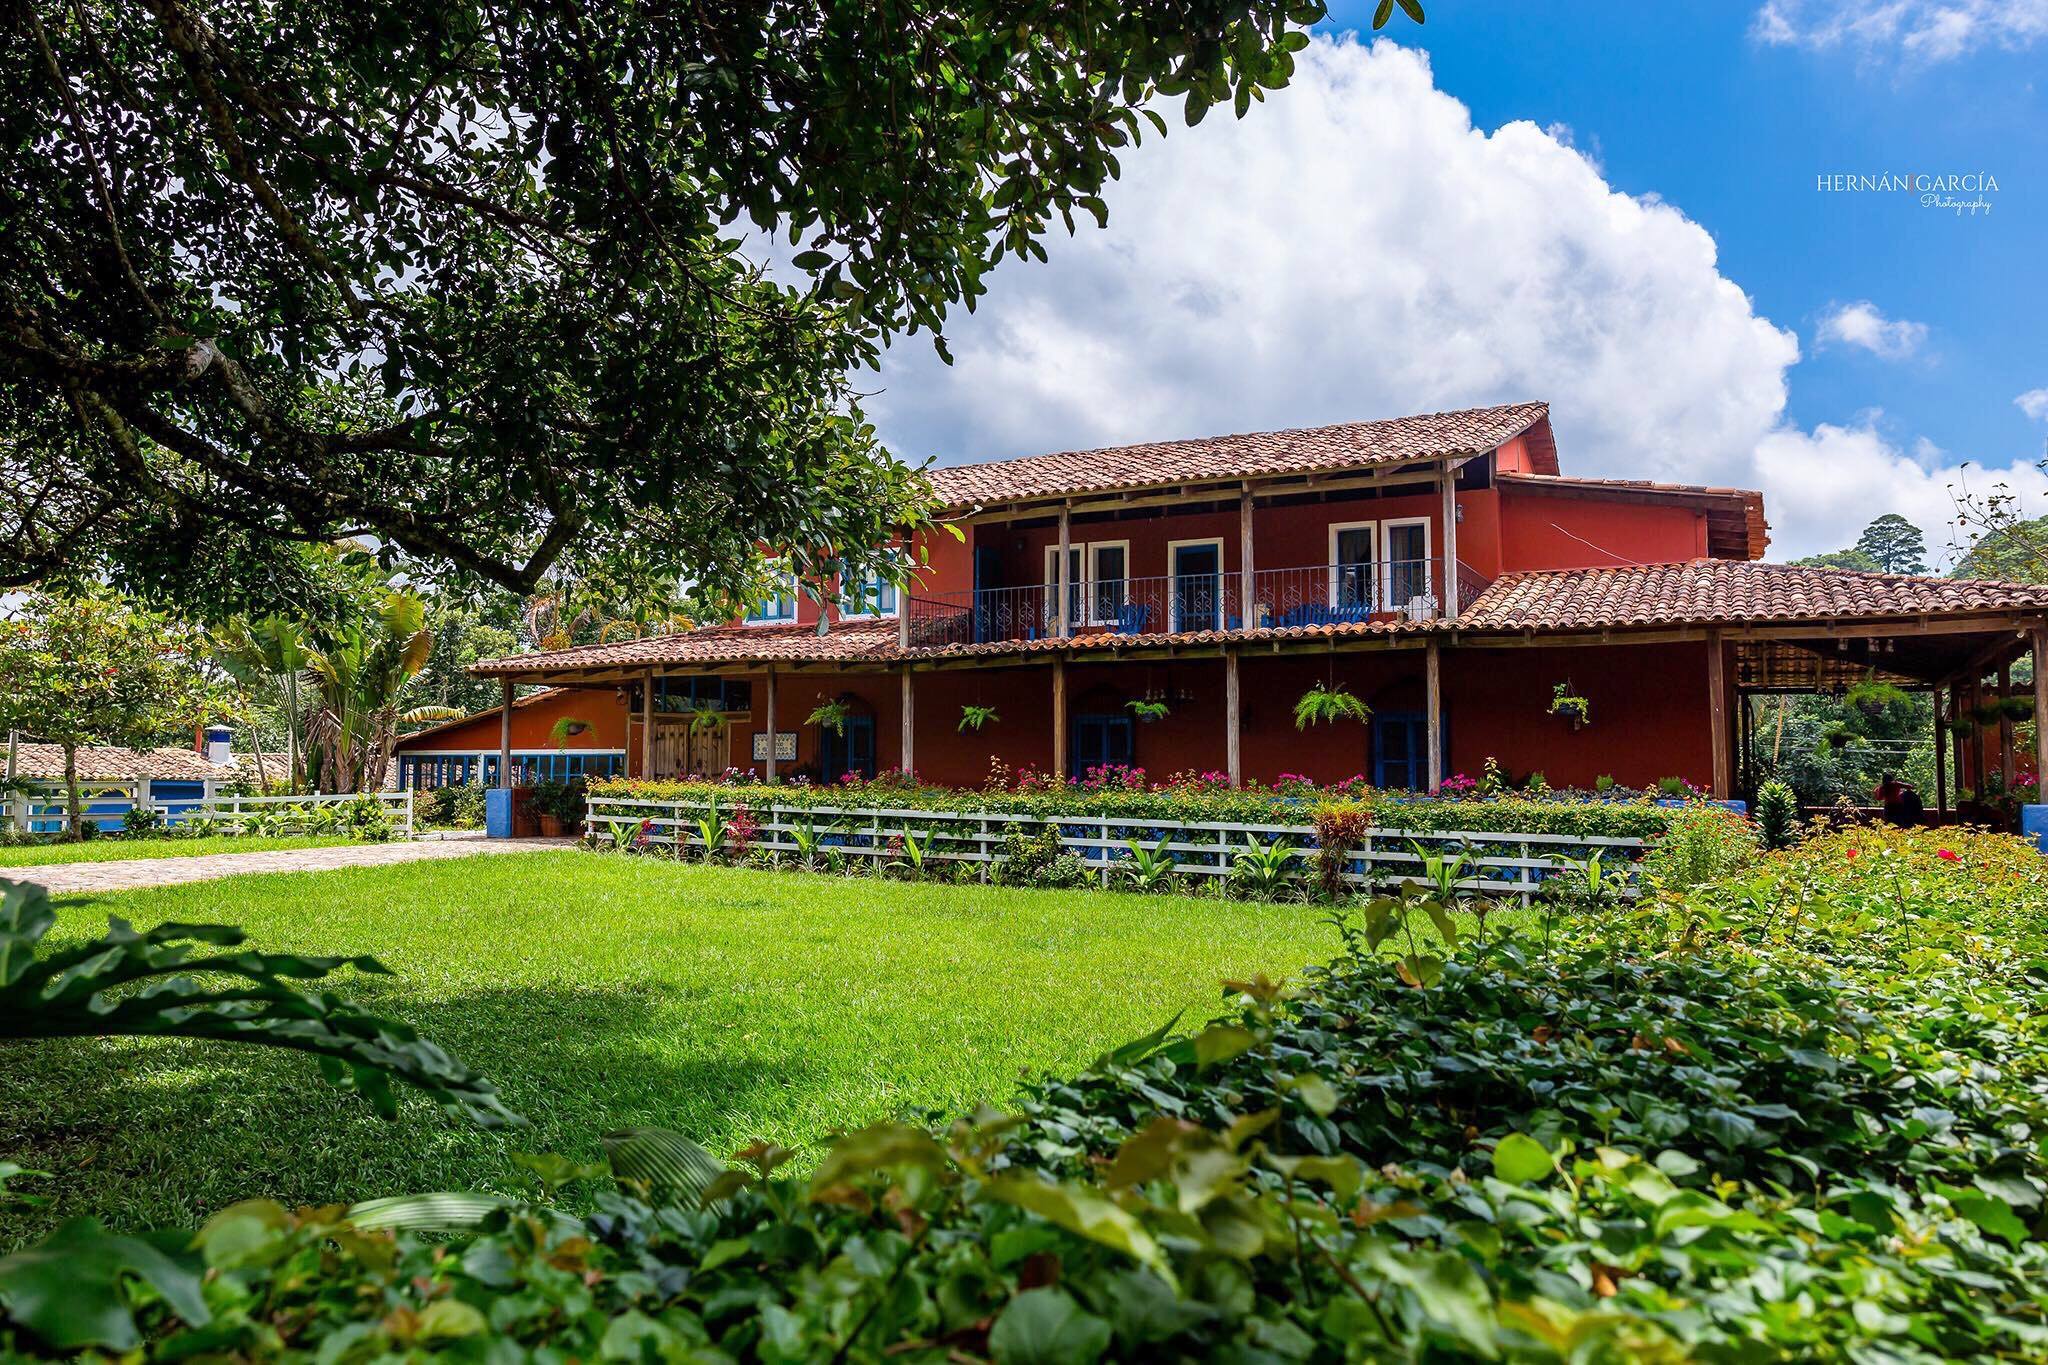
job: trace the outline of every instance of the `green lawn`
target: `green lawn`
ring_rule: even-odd
[[[274,851],[334,846],[353,842],[342,836],[291,836],[209,835],[183,838],[150,838],[146,839],[96,838],[79,843],[58,843],[0,847],[0,868],[38,866],[67,863],[195,856],[224,853]]]
[[[534,1127],[508,1136],[475,1131],[412,1099],[396,1123],[378,1121],[360,1100],[324,1087],[310,1059],[256,1049],[148,1040],[0,1045],[0,1156],[54,1173],[52,1207],[0,1217],[0,1246],[21,1240],[68,1216],[90,1212],[117,1226],[183,1225],[241,1196],[321,1203],[426,1189],[512,1187],[514,1149],[596,1157],[600,1132],[627,1124],[669,1125],[724,1152],[757,1135],[792,1145],[899,1112],[1001,1100],[1027,1070],[1069,1071],[1186,1009],[1197,1020],[1220,1002],[1219,980],[1263,969],[1278,975],[1332,954],[1337,942],[1320,909],[1122,895],[957,888],[689,866],[562,850],[307,874],[255,876],[62,901],[58,937],[96,930],[110,912],[144,925],[167,920],[237,922],[264,948],[379,955],[398,977],[350,977],[343,989],[405,1019],[495,1080]]]

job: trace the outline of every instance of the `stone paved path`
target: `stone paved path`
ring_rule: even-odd
[[[244,873],[304,872],[575,846],[572,838],[478,839],[438,840],[160,858],[71,863],[0,869],[0,877],[38,882],[53,895],[100,892],[216,879]]]

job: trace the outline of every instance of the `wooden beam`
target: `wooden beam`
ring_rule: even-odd
[[[1059,508],[1057,553],[1055,578],[1056,590],[1057,636],[1063,639],[1071,635],[1070,583],[1071,509],[1064,503]]]
[[[641,777],[650,781],[654,776],[652,767],[654,748],[653,716],[655,674],[650,670],[645,673],[642,681],[641,734]]]
[[[1726,644],[1716,631],[1709,638],[1707,680],[1709,695],[1710,740],[1712,746],[1712,785],[1715,800],[1728,800],[1732,791],[1730,768],[1731,753],[1726,676]]]
[[[1056,780],[1064,782],[1067,776],[1068,758],[1068,736],[1066,662],[1062,655],[1054,655],[1052,668],[1053,772]]]
[[[1443,779],[1442,704],[1440,645],[1433,635],[1428,641],[1425,653],[1427,775],[1429,792],[1434,793],[1441,787]]]
[[[1226,760],[1230,784],[1234,789],[1243,785],[1241,750],[1241,703],[1239,654],[1234,649],[1225,652]]]
[[[1240,586],[1239,618],[1245,628],[1255,628],[1260,624],[1257,618],[1254,537],[1253,497],[1248,484],[1241,492],[1239,506],[1241,575]]]
[[[773,784],[777,779],[776,671],[774,665],[770,664],[765,667],[764,694],[764,721],[768,736],[766,748],[765,771],[766,781]]]
[[[1148,508],[1207,503],[1228,503],[1246,480],[1203,485],[1167,485],[1121,491],[1113,495],[1079,495],[1058,500],[1024,501],[986,505],[953,520],[962,525],[1004,524],[1052,517],[1063,504],[1080,516]],[[1322,475],[1252,483],[1252,495],[1269,499],[1311,493],[1352,491],[1413,485],[1426,488],[1437,482],[1435,462],[1416,462],[1392,469]]]
[[[2002,786],[2001,793],[2010,793],[2015,781],[2016,769],[2014,746],[2014,728],[2011,717],[2002,708],[1999,723],[1999,751]],[[2010,663],[2002,663],[1999,668],[1999,694],[2002,705],[2011,695]]]
[[[1938,816],[1944,815],[1948,807],[1948,757],[1945,739],[1944,709],[1945,701],[1942,689],[1936,689],[1933,694],[1933,729],[1932,740],[1935,775],[1936,803],[1935,809]]]
[[[513,785],[511,778],[511,729],[514,700],[514,684],[510,678],[501,679],[501,709],[499,787],[508,789]]]
[[[915,730],[914,681],[910,666],[906,663],[901,669],[901,770],[907,777],[915,772],[914,744]]]
[[[1457,572],[1456,502],[1455,487],[1456,471],[1447,464],[1441,473],[1441,498],[1443,581],[1440,599],[1442,616],[1446,619],[1456,618],[1459,611]]]
[[[2032,651],[2033,685],[2035,705],[2034,722],[2036,733],[2036,779],[2044,792],[2048,792],[2048,628],[2037,627],[2030,633],[2030,646]],[[2043,800],[2042,795],[2037,792],[2037,801]]]

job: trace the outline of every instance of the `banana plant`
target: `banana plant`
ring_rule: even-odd
[[[1121,870],[1122,874],[1136,891],[1155,892],[1171,887],[1179,867],[1177,859],[1167,850],[1172,838],[1171,834],[1159,840],[1155,846],[1148,848],[1135,839],[1125,840],[1131,855]]]
[[[287,746],[287,785],[294,791],[304,788],[305,768],[300,732],[306,718],[300,689],[316,649],[304,627],[280,616],[272,615],[254,619],[238,618],[212,634],[214,661],[238,684],[251,693],[272,692],[284,716]]]
[[[57,920],[43,886],[0,880],[0,1040],[43,1040],[74,1037],[176,1037],[247,1043],[311,1053],[330,1084],[359,1093],[386,1119],[398,1113],[393,1080],[417,1088],[449,1111],[493,1128],[524,1122],[502,1104],[495,1087],[401,1022],[369,1013],[324,990],[304,990],[298,983],[320,980],[345,966],[371,974],[390,974],[374,956],[322,957],[267,953],[241,948],[245,935],[233,926],[169,922],[140,933],[117,916],[97,939],[43,951],[43,941]]]
[[[419,597],[405,591],[385,593],[373,623],[352,623],[335,631],[330,643],[312,652],[308,664],[315,691],[307,738],[320,749],[323,785],[335,790],[375,790],[381,788],[399,724],[457,718],[462,713],[446,707],[430,706],[404,709],[405,693],[429,660],[433,639],[425,624],[425,605]]]

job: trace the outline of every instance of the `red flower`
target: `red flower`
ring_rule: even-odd
[[[1854,859],[1857,855],[1858,850],[1854,848],[1851,848],[1846,851],[1846,857],[1849,859]]]
[[[1953,862],[1960,861],[1959,855],[1950,849],[1943,848],[1938,851],[1937,856],[1943,860]]]

